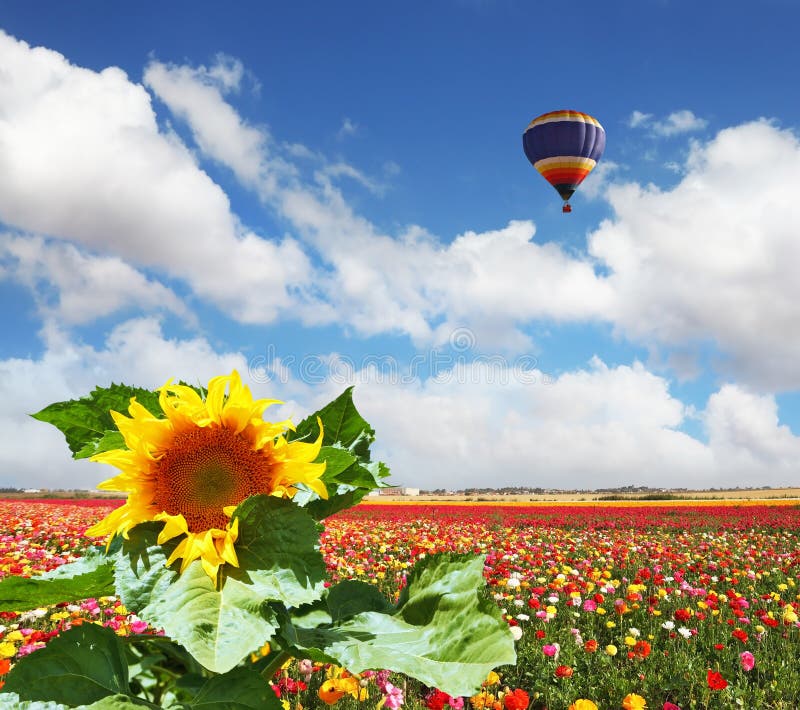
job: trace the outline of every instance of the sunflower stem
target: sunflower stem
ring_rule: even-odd
[[[291,654],[285,651],[277,651],[274,656],[264,668],[261,672],[261,676],[269,683],[276,671],[287,661],[292,658]]]

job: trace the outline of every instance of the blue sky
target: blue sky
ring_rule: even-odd
[[[355,383],[357,403],[378,431],[379,453],[393,469],[395,483],[426,488],[515,485],[593,488],[630,484],[718,486],[795,484],[800,450],[798,263],[800,259],[800,151],[796,81],[798,4],[794,2],[634,2],[557,4],[465,1],[393,5],[369,3],[241,3],[234,9],[215,3],[138,3],[135,10],[108,12],[106,4],[4,3],[0,40],[0,344],[0,393],[7,405],[0,417],[0,486],[90,487],[108,475],[94,464],[70,462],[58,434],[25,416],[52,401],[81,396],[95,385],[119,380],[155,388],[172,376],[198,382],[237,367],[257,394],[285,400],[281,413],[299,418]],[[526,162],[520,134],[532,117],[561,107],[586,111],[602,122],[607,135],[607,152],[563,216],[559,196]]]

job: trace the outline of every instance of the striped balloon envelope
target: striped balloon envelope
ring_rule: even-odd
[[[579,185],[595,166],[605,149],[605,131],[599,122],[590,115],[572,110],[562,110],[545,113],[531,121],[523,135],[523,148],[528,159],[539,172],[558,192],[564,201],[563,212],[571,212],[569,200]]]

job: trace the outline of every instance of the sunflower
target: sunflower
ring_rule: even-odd
[[[110,464],[120,469],[120,474],[100,484],[100,489],[128,492],[126,503],[87,531],[92,536],[121,534],[127,538],[131,527],[149,520],[165,521],[157,544],[183,536],[166,563],[170,565],[181,557],[181,574],[198,557],[206,573],[215,582],[221,564],[239,565],[234,546],[238,536],[238,520],[229,521],[234,508],[250,495],[263,494],[292,498],[297,491],[296,484],[302,483],[325,499],[328,492],[321,478],[325,463],[313,463],[320,451],[323,433],[321,421],[319,437],[314,443],[288,442],[283,434],[293,427],[290,421],[273,423],[262,420],[263,412],[278,400],[255,400],[235,369],[230,375],[211,379],[205,400],[191,387],[168,383],[158,390],[163,417],[156,417],[132,397],[128,411],[131,416],[110,412],[127,446],[94,455],[91,460]]]

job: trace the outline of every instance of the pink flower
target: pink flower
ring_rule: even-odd
[[[680,707],[668,701],[666,702],[665,702],[663,706],[663,710],[681,710]]]
[[[452,696],[448,702],[450,706],[456,710],[463,710],[464,706],[464,700],[461,696],[453,698]]]
[[[144,632],[148,627],[148,623],[141,620],[135,620],[130,625],[131,630],[136,634],[140,634]]]
[[[597,604],[594,600],[590,599],[586,599],[583,603],[583,610],[587,612],[594,612],[597,608]]]
[[[753,654],[749,651],[745,651],[740,654],[740,663],[743,670],[747,672],[751,671],[755,665],[755,658]]]
[[[385,699],[384,703],[384,707],[390,710],[398,710],[404,704],[403,691],[389,682],[386,682],[384,686]]]
[[[546,644],[542,646],[542,651],[547,657],[557,658],[560,649],[558,644]]]

